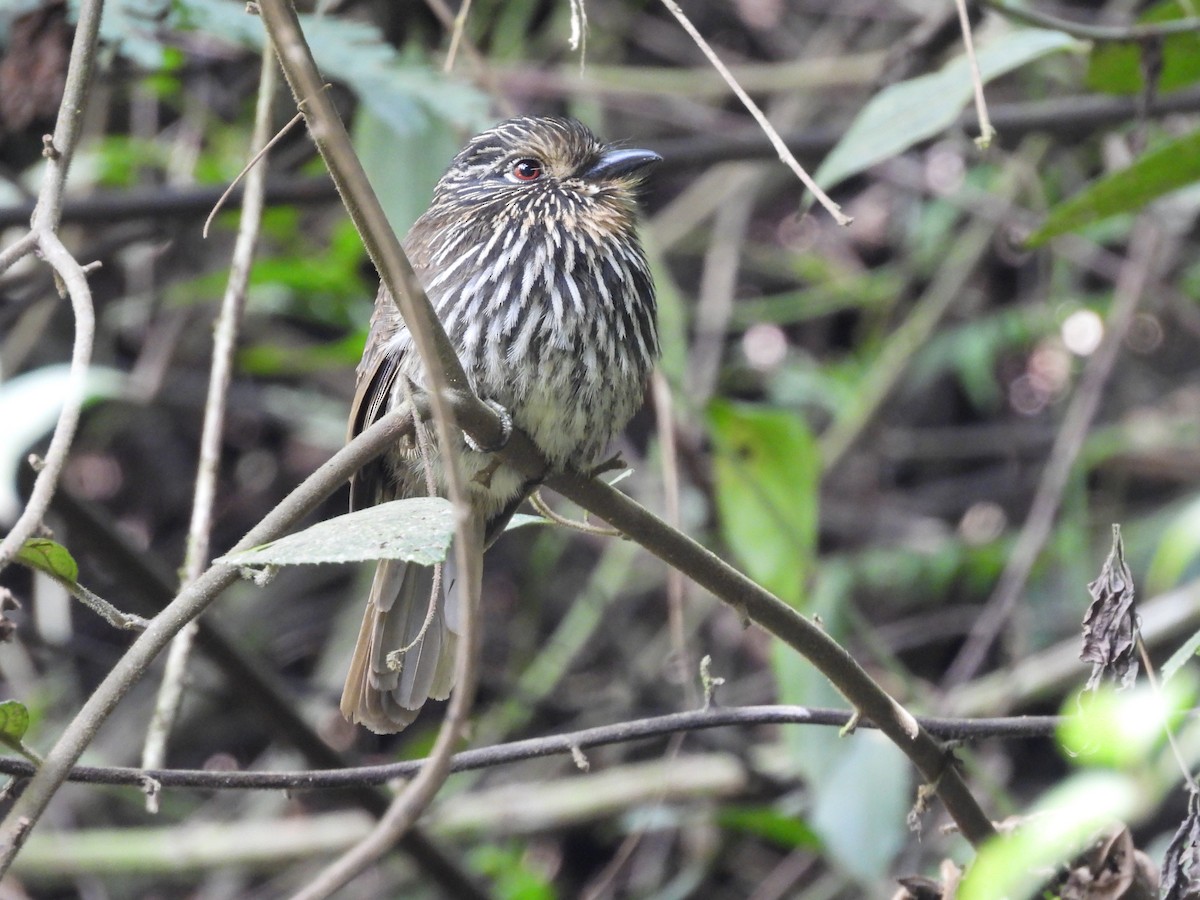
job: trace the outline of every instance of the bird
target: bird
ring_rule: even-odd
[[[470,138],[437,183],[429,207],[412,226],[402,244],[463,366],[474,392],[532,440],[553,471],[586,471],[600,461],[609,444],[642,405],[646,386],[659,352],[654,281],[638,234],[638,193],[651,165],[662,159],[653,151],[603,143],[581,121],[557,116],[517,116]],[[379,734],[397,733],[413,721],[427,699],[447,699],[454,683],[454,656],[462,617],[452,553],[440,568],[396,560],[379,560],[339,706],[345,718]],[[425,387],[425,374],[411,335],[387,290],[380,286],[357,378],[348,431],[351,438]],[[491,546],[535,484],[460,434],[453,441],[470,508],[467,527],[475,529],[481,548]],[[395,499],[448,493],[439,462],[444,448],[430,447],[427,440],[401,442],[351,477],[351,511]]]

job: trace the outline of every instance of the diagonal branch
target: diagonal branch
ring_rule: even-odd
[[[391,847],[409,830],[448,777],[451,753],[465,732],[474,698],[477,666],[476,637],[483,550],[481,529],[473,526],[473,516],[457,455],[449,451],[456,439],[448,396],[464,395],[481,407],[423,289],[372,188],[318,72],[293,6],[286,0],[261,0],[259,7],[267,32],[307,125],[390,296],[397,305],[413,339],[424,370],[438,445],[443,448],[442,473],[456,516],[456,539],[453,546],[460,577],[459,589],[463,610],[460,640],[455,660],[455,690],[432,752],[419,774],[400,793],[370,835],[323,871],[302,893],[306,898],[326,897],[357,875]],[[495,446],[503,440],[492,440],[483,446]]]

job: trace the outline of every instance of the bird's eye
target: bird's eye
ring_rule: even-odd
[[[538,160],[533,158],[524,158],[515,162],[510,170],[511,178],[516,181],[521,182],[531,182],[537,180],[543,173],[542,163]]]

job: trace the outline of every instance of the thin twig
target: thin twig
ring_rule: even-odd
[[[1078,22],[1051,15],[1040,11],[1031,6],[1021,7],[1012,6],[1004,0],[981,0],[982,4],[1005,17],[1021,23],[1060,31],[1082,40],[1109,42],[1133,42],[1154,40],[1174,35],[1200,32],[1200,19],[1192,18],[1124,26],[1101,26]]]
[[[759,125],[770,141],[781,161],[791,169],[814,196],[840,225],[849,225],[853,220],[841,212],[840,206],[832,201],[812,179],[795,158],[781,136],[771,124],[764,113],[740,85],[727,67],[674,0],[662,0],[663,3],[697,45]]]
[[[976,56],[970,19],[965,0],[955,0],[973,87],[975,106],[979,122],[980,134],[975,140],[980,149],[986,149],[991,143],[996,133],[989,119],[982,78]]]
[[[1064,416],[1025,522],[997,584],[962,648],[943,678],[943,688],[950,688],[969,680],[983,664],[991,647],[1011,615],[1036,561],[1052,531],[1062,497],[1095,415],[1124,340],[1149,281],[1161,243],[1161,230],[1149,213],[1140,219],[1133,232],[1126,262],[1120,273],[1102,342],[1086,364],[1077,389]]]
[[[249,145],[257,149],[246,169],[246,185],[238,231],[231,260],[229,277],[215,325],[211,369],[199,450],[198,466],[183,571],[185,584],[198,578],[209,563],[212,525],[229,388],[232,381],[237,341],[264,209],[266,169],[265,158],[270,145],[284,132],[270,138],[271,111],[278,80],[278,69],[270,46],[263,48],[255,120]],[[142,764],[144,768],[161,768],[166,757],[167,743],[181,704],[187,663],[196,634],[195,622],[188,624],[173,638],[143,748]],[[156,809],[157,794],[147,794],[147,808]]]
[[[621,538],[622,534],[618,530],[594,525],[581,519],[574,519],[560,514],[548,504],[542,495],[540,489],[536,489],[529,495],[529,502],[538,513],[546,519],[559,525],[586,534],[601,537]]]
[[[148,625],[148,620],[138,615],[123,612],[114,605],[76,581],[60,577],[54,573],[46,570],[39,570],[42,574],[51,579],[63,589],[111,626],[120,630],[144,630]]]
[[[20,238],[0,252],[0,273],[6,271],[22,258],[33,252],[37,242],[37,236],[32,232],[28,232]]]
[[[39,527],[50,505],[78,426],[86,391],[95,331],[95,314],[90,288],[82,268],[51,229],[44,227],[34,230],[41,255],[59,277],[71,302],[74,317],[75,335],[67,383],[61,397],[62,408],[27,504],[16,522],[0,544],[0,571],[7,567],[20,549]]]
[[[457,54],[458,47],[464,36],[466,24],[471,5],[471,0],[463,0],[458,12],[453,21],[451,41],[443,67],[443,72],[448,73],[452,71]]]
[[[237,187],[262,158],[297,124],[303,120],[302,114],[298,113],[262,145],[225,189],[217,199],[202,228],[202,238],[207,239],[210,226],[229,198],[236,191]],[[272,90],[277,80],[273,74],[270,79]],[[266,80],[260,84],[260,99],[262,96]],[[248,195],[243,199],[243,203],[247,203],[249,199]],[[262,179],[265,187],[265,172]],[[261,205],[263,200],[256,201]],[[246,189],[249,191],[249,182]],[[268,55],[264,49],[264,55]]]
[[[457,47],[463,51],[472,65],[474,77],[489,94],[497,111],[503,116],[514,116],[517,111],[507,92],[502,89],[495,73],[482,53],[466,36],[464,32],[458,39]],[[457,32],[457,16],[449,8],[444,0],[425,0],[426,6],[432,11],[444,28],[452,32]],[[449,54],[445,71],[449,71],[450,58]],[[467,4],[459,13],[465,16],[463,10]]]
[[[681,529],[681,488],[677,452],[676,429],[670,384],[660,370],[656,369],[652,377],[651,390],[659,439],[664,500],[664,514],[666,522],[675,529]],[[665,592],[668,615],[668,624],[675,669],[680,675],[687,707],[696,707],[698,700],[685,635],[684,610],[686,583],[683,573],[673,567],[668,567]]]
[[[1198,789],[1196,780],[1178,742],[1174,729],[1170,723],[1165,705],[1160,704],[1163,711],[1163,717],[1162,726],[1171,750],[1183,778],[1190,792],[1195,793]],[[1149,683],[1153,692],[1161,702],[1162,696],[1162,688],[1157,676],[1153,663],[1139,630],[1136,639],[1137,648]]]
[[[461,633],[455,662],[456,686],[430,758],[417,777],[403,789],[369,837],[321,872],[301,896],[325,897],[357,875],[402,837],[435,795],[448,774],[450,754],[463,733],[475,694],[476,658],[476,614],[481,583],[482,527],[468,500],[458,455],[452,450],[459,440],[450,409],[450,396],[465,394],[479,406],[453,347],[449,344],[418,278],[399,243],[351,145],[350,140],[319,75],[293,6],[283,0],[261,0],[260,9],[267,31],[314,140],[376,267],[412,336],[423,368],[438,444],[442,451],[442,473],[448,496],[455,508],[456,534],[453,546],[460,578],[459,595],[463,610]],[[490,447],[503,442],[494,440],[484,444]]]
[[[92,76],[93,62],[103,5],[102,0],[90,0],[81,4],[59,111],[53,135],[45,139],[46,168],[31,222],[31,235],[45,260],[54,269],[69,295],[75,320],[75,336],[68,383],[63,398],[61,412],[27,506],[0,545],[0,571],[6,568],[24,543],[40,525],[50,503],[74,436],[84,399],[94,337],[94,311],[86,274],[55,234],[61,217],[67,175],[77,142]],[[18,257],[17,248],[26,254],[34,246],[26,236],[0,257],[7,267]]]
[[[456,773],[490,768],[582,750],[714,728],[774,725],[801,725],[842,728],[852,719],[851,711],[786,705],[713,707],[603,725],[577,731],[503,743],[456,753],[451,759],[451,770]],[[342,790],[353,787],[382,785],[417,774],[425,760],[408,760],[389,764],[291,772],[166,769],[147,770],[133,767],[77,766],[70,770],[67,781],[80,783],[139,786],[148,776],[165,787],[207,790]],[[928,732],[946,741],[1019,740],[1042,738],[1052,734],[1063,724],[1062,716],[1023,716],[965,719],[923,716],[917,719]],[[17,777],[30,777],[35,769],[24,760],[0,756],[0,774]],[[871,721],[858,722],[859,729],[874,729]]]

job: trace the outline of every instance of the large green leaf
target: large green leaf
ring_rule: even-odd
[[[1182,137],[1171,141],[1144,155],[1125,169],[1097,180],[1077,194],[1052,209],[1043,225],[1027,239],[1027,246],[1037,246],[1052,238],[1117,214],[1139,210],[1152,200],[1200,180],[1200,129]]]
[[[455,530],[453,507],[448,500],[438,497],[417,497],[388,502],[323,521],[305,530],[269,543],[221,557],[217,562],[237,566],[288,565],[323,563],[339,563],[369,560],[396,559],[430,565],[444,560]]]
[[[799,606],[815,546],[818,497],[819,454],[814,440],[800,416],[785,411],[719,402],[710,407],[709,422],[715,448],[714,468],[717,506],[720,513],[722,537],[747,569],[750,576],[791,604]]]
[[[864,107],[838,144],[825,159],[814,178],[826,189],[876,164],[899,154],[915,144],[938,134],[954,123],[961,111],[972,98],[973,91],[968,62],[964,54],[948,62],[939,72],[911,79],[885,88]],[[977,58],[982,79],[987,82],[1053,52],[1079,48],[1083,45],[1064,33],[1038,29],[1022,29],[1006,33],[977,51]]]
[[[874,881],[883,877],[908,837],[906,817],[913,801],[913,767],[901,750],[877,732],[864,730],[841,740],[836,760],[824,775],[816,788],[810,823],[822,840],[825,850],[845,869],[865,881]]]

